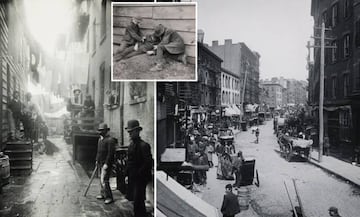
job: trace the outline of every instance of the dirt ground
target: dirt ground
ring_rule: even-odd
[[[148,70],[155,65],[155,56],[149,56],[145,54],[135,56],[125,60],[118,62],[114,62],[113,78],[119,80],[119,79],[130,80],[134,80],[138,79],[145,80],[195,80],[195,65],[187,64],[186,66],[182,63],[169,59],[167,63],[162,71],[151,72]]]

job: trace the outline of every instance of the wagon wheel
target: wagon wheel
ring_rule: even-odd
[[[293,156],[293,152],[292,147],[290,144],[287,144],[285,148],[285,152],[286,160],[289,161],[290,161]]]

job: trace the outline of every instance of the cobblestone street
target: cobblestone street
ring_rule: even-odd
[[[335,205],[339,210],[340,216],[347,217],[357,216],[360,211],[360,189],[313,165],[300,158],[288,162],[280,156],[276,137],[273,133],[272,121],[267,121],[265,125],[260,125],[260,140],[259,144],[254,144],[255,136],[249,131],[237,133],[235,140],[236,146],[236,151],[242,150],[245,158],[256,158],[255,168],[259,171],[260,187],[252,186],[251,201],[251,209],[242,212],[236,216],[272,216],[274,217],[291,216],[291,207],[284,185],[284,180],[287,184],[292,201],[297,205],[296,196],[291,179],[295,179],[306,217],[328,216],[328,208]],[[201,193],[197,194],[206,201],[212,205],[220,209],[224,191],[224,186],[234,181],[216,180],[216,166],[207,173],[208,177],[207,186],[201,189]]]

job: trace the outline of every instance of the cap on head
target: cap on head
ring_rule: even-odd
[[[338,209],[336,207],[332,206],[329,208],[329,211],[338,212]]]
[[[227,184],[225,187],[225,189],[232,189],[232,185],[231,184]]]
[[[134,20],[138,22],[141,22],[142,21],[142,17],[138,16],[136,16],[132,18]]]
[[[165,30],[165,27],[161,24],[160,24],[156,26],[154,30],[154,35],[155,37],[159,37],[164,34]]]
[[[124,128],[129,132],[137,129],[142,130],[142,127],[140,125],[138,120],[129,120],[127,123],[127,127]]]
[[[106,130],[110,130],[110,129],[106,123],[101,123],[100,125],[99,123],[98,131]]]

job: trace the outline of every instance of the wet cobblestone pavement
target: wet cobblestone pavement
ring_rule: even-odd
[[[100,188],[99,179],[95,178],[86,197],[83,196],[84,192],[89,181],[89,178],[79,164],[72,164],[71,155],[71,145],[66,145],[61,137],[50,139],[57,146],[58,150],[50,155],[34,152],[33,172],[30,176],[20,177],[11,177],[8,185],[4,186],[0,201],[0,217],[7,217],[93,217],[97,216],[106,217],[118,217],[133,216],[133,208],[132,203],[126,200],[124,196],[119,191],[114,188],[115,180],[111,180],[114,198],[115,202],[109,205],[107,205],[95,198],[98,193]]]

